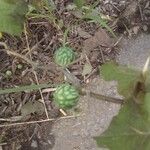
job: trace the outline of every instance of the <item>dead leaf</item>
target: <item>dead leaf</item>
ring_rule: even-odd
[[[84,38],[88,39],[86,38],[91,38],[92,36],[87,32],[82,29],[83,28],[78,27],[77,30],[78,33],[80,37]]]
[[[128,5],[124,11],[121,16],[123,17],[121,18],[124,18],[131,19],[135,13],[138,7],[138,3],[139,4],[141,0],[137,1],[133,1]]]
[[[99,29],[95,34],[94,39],[95,37],[95,41],[96,39],[98,44],[99,43],[100,46],[109,47],[113,46],[112,45],[112,40],[108,35],[104,29]]]
[[[113,44],[113,41],[112,40],[108,35],[105,30],[100,28],[95,34],[95,35],[85,40],[84,43],[83,50],[86,54],[88,56],[93,49],[99,46],[108,47],[110,48]]]
[[[82,76],[89,75],[87,74],[91,73],[92,69],[92,67],[90,63],[85,63],[84,67],[83,68]]]
[[[41,102],[37,101],[33,102],[35,103],[28,101],[30,102],[28,102],[24,105],[23,106],[21,109],[21,115],[24,117],[31,114],[31,113],[35,113],[35,112],[39,114],[43,113],[44,111],[44,106]]]

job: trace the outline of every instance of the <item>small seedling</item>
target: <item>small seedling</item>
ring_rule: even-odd
[[[20,71],[23,67],[23,65],[22,64],[18,64],[17,67]]]
[[[55,63],[62,67],[66,67],[75,60],[75,53],[71,48],[67,47],[61,47],[57,50],[56,51],[54,55]]]
[[[77,104],[79,97],[79,91],[73,86],[67,83],[65,84],[63,84],[59,86],[56,90],[53,95],[55,104],[59,107],[63,109],[69,109],[77,105]]]
[[[8,70],[5,72],[6,77],[11,77],[12,75],[12,71]]]

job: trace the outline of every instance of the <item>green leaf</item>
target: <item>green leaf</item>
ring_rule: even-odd
[[[132,101],[132,99],[122,107],[118,115],[119,116],[114,117],[112,122],[108,129],[99,137],[95,137],[96,143],[97,141],[98,146],[102,147],[106,147],[110,149],[111,150],[150,150],[150,122],[143,117],[144,114],[141,113],[139,105],[135,104],[134,101]]]
[[[84,0],[74,0],[74,4],[79,8],[82,8],[84,5],[86,1]]]
[[[142,106],[143,111],[146,113],[146,118],[150,123],[150,93],[146,93],[145,96],[144,100],[144,104]]]
[[[132,97],[134,92],[135,86],[138,80],[139,82],[140,80],[140,75],[141,73],[137,71],[131,69],[123,66],[118,66],[117,64],[110,62],[105,64],[100,68],[101,73],[105,80],[109,81],[114,80],[116,80],[118,83],[118,90],[119,94],[123,95],[126,98]]]
[[[146,76],[145,82],[146,92],[150,92],[150,71],[147,71]]]
[[[23,0],[0,0],[0,32],[6,32],[6,33],[19,36],[22,33],[24,21],[25,21],[25,14],[26,14],[28,10],[28,7],[27,3]]]
[[[94,9],[90,11],[84,15],[84,18],[89,19],[96,23],[99,23],[101,27],[103,27],[107,29],[115,38],[116,36],[112,30],[107,24],[105,20],[101,18],[100,14],[95,10]]]

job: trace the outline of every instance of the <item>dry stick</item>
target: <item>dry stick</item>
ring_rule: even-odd
[[[118,42],[119,44],[123,37],[123,35],[120,37],[119,38],[114,44],[113,47],[117,46],[118,44]]]
[[[7,143],[0,143],[0,146],[3,146],[9,144]]]
[[[0,118],[0,121],[7,122],[16,122],[16,119],[15,121],[11,119],[7,118],[9,119],[5,118],[7,119],[4,118]]]
[[[29,51],[29,55],[32,62],[31,50],[29,45],[27,33],[26,26],[24,23],[24,30],[26,42],[28,51]],[[41,89],[39,88],[40,95],[44,106],[45,112],[47,119],[49,119],[48,110],[47,110],[45,102]],[[36,80],[37,85],[39,85],[39,83],[37,75],[32,65],[32,69]]]
[[[14,56],[22,59],[32,66],[36,68],[38,68],[37,63],[34,62],[23,56],[18,53],[15,52],[8,49],[0,49],[0,51],[4,51],[5,52],[9,55],[13,55]],[[0,44],[1,46],[1,41]]]
[[[8,127],[20,125],[28,125],[38,123],[42,123],[46,122],[55,121],[63,119],[66,119],[73,118],[81,116],[82,115],[77,115],[75,116],[69,116],[61,117],[57,119],[53,118],[52,119],[48,119],[36,121],[32,121],[26,122],[16,123],[8,124],[0,125],[0,128],[4,127]]]
[[[16,57],[20,58],[24,60],[32,66],[37,66],[37,64],[31,61],[27,58],[21,55],[20,54],[13,51],[9,50],[7,45],[5,44],[7,43],[1,42],[0,41],[0,45],[4,47],[5,48],[0,50],[3,51],[7,53],[8,55],[12,55]]]
[[[36,63],[27,58],[23,56],[18,53],[15,52],[8,49],[0,49],[0,51],[6,52],[8,55],[12,55],[16,57],[20,58],[25,61],[29,64],[34,68],[37,69],[35,68],[42,69],[47,69],[52,72],[50,67],[46,66],[44,67],[40,65],[37,64],[39,63]],[[0,45],[5,46],[1,44],[1,43],[0,41]]]
[[[63,109],[59,109],[60,112],[65,116],[67,116],[67,114]]]
[[[137,3],[138,3],[139,10],[140,12],[141,20],[143,21],[144,20],[142,11],[139,0]]]
[[[101,56],[102,58],[102,62],[105,63],[105,60],[103,52],[101,48],[100,49]]]
[[[36,63],[32,61],[26,57],[25,57],[22,55],[18,53],[13,51],[14,50],[9,50],[8,45],[7,47],[6,43],[2,42],[0,42],[0,45],[4,47],[4,49],[0,49],[0,51],[6,52],[8,55],[12,55],[21,59],[25,61],[29,64],[34,68],[44,69],[48,69],[51,70],[50,67],[48,67],[38,66],[38,63]]]
[[[44,106],[45,112],[47,119],[49,119],[48,111],[46,107],[46,106],[42,92],[40,88],[39,89],[40,95]],[[39,86],[39,83],[36,72],[34,70],[34,75],[37,83]]]
[[[47,35],[47,36],[43,38],[31,48],[30,47],[30,51],[29,51],[25,54],[26,56],[30,53],[31,55],[31,52],[35,50],[37,47],[38,49],[38,45],[42,43],[49,35]],[[25,48],[25,50],[26,50],[26,49]]]

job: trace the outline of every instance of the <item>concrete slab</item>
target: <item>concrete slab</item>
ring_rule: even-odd
[[[141,70],[143,67],[146,61],[146,60],[150,55],[150,35],[142,34],[137,37],[138,38],[132,39],[134,38],[130,39],[124,38],[121,43],[121,49],[122,49],[120,54],[118,58],[118,60],[120,64],[124,64]]]

